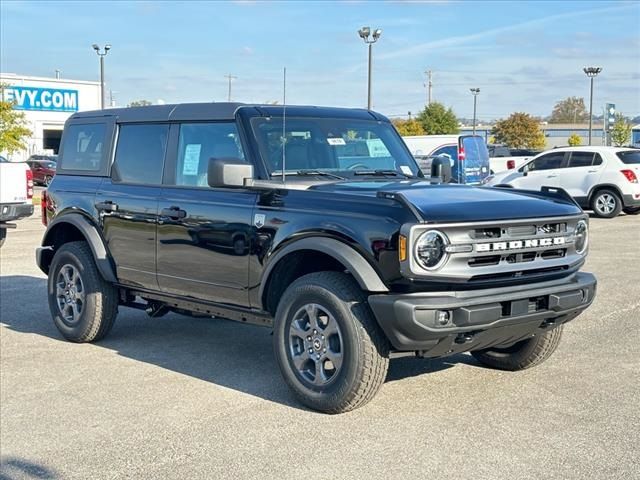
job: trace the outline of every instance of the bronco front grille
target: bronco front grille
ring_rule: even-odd
[[[410,246],[414,245],[419,235],[427,230],[435,229],[445,234],[450,244],[450,251],[447,259],[439,269],[434,271],[422,270],[414,258],[412,250],[406,262],[401,263],[402,274],[413,278],[474,281],[479,280],[525,278],[569,270],[570,266],[579,265],[584,255],[575,251],[574,238],[577,222],[588,217],[583,214],[570,217],[472,223],[440,224],[420,224],[403,227],[403,234],[408,237]]]

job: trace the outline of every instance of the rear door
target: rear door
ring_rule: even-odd
[[[213,158],[245,158],[235,122],[176,123],[172,128],[171,153],[168,158],[166,175],[159,204],[159,213],[157,255],[157,269],[160,288],[167,293],[193,297],[220,303],[248,306],[248,276],[253,227],[252,216],[258,193],[242,188],[212,188],[208,186],[207,177],[208,159]]]
[[[460,164],[458,167],[461,172],[463,181],[458,183],[464,183],[474,185],[481,184],[484,179],[490,174],[490,168],[489,155],[485,141],[481,136],[460,136],[459,141],[459,152],[458,159]]]
[[[571,196],[577,199],[586,199],[591,188],[598,184],[604,167],[603,163],[603,159],[599,153],[591,151],[572,151],[567,153],[567,167],[557,170],[557,182],[555,186],[562,188],[568,192]]]
[[[169,129],[169,124],[163,123],[155,124],[123,124],[119,126],[113,164],[110,177],[104,179],[96,196],[95,205],[98,212],[104,236],[116,264],[118,280],[122,283],[154,290],[158,289],[156,274],[156,234],[158,207]]]
[[[524,165],[518,170],[521,175],[509,182],[513,187],[531,190],[540,190],[542,186],[549,186],[553,187],[558,186],[558,181],[559,171],[565,166],[565,152],[557,151],[541,155]]]

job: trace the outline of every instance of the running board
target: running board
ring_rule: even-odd
[[[135,308],[139,308],[131,297],[138,296],[146,300],[159,302],[172,309],[180,309],[199,313],[214,317],[262,326],[273,327],[273,318],[269,313],[261,310],[249,309],[211,302],[193,298],[186,299],[177,296],[136,288],[124,285],[117,285],[121,290],[120,300],[122,305]]]

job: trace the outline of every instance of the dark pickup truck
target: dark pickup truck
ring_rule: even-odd
[[[402,140],[386,117],[369,110],[214,103],[155,106],[76,113],[68,120],[63,135],[57,171],[43,199],[43,219],[48,227],[36,256],[39,267],[48,275],[48,299],[55,325],[68,341],[95,342],[109,333],[120,307],[142,308],[154,317],[170,312],[224,318],[273,328],[275,357],[286,382],[304,405],[329,413],[347,412],[371,400],[385,380],[390,356],[406,353],[435,358],[468,351],[483,364],[510,371],[532,367],[550,356],[558,344],[564,324],[579,315],[595,299],[595,276],[580,271],[588,249],[588,216],[561,190],[547,189],[540,192],[447,185],[448,163],[435,162],[431,179],[427,182]]]

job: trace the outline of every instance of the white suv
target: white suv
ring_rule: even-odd
[[[483,184],[490,186],[497,186],[533,190],[539,190],[544,186],[561,188],[568,192],[582,208],[593,210],[598,217],[613,218],[623,211],[628,214],[640,214],[640,149],[609,147],[584,147],[563,147],[544,152],[533,158],[516,170],[501,172],[490,177]]]

